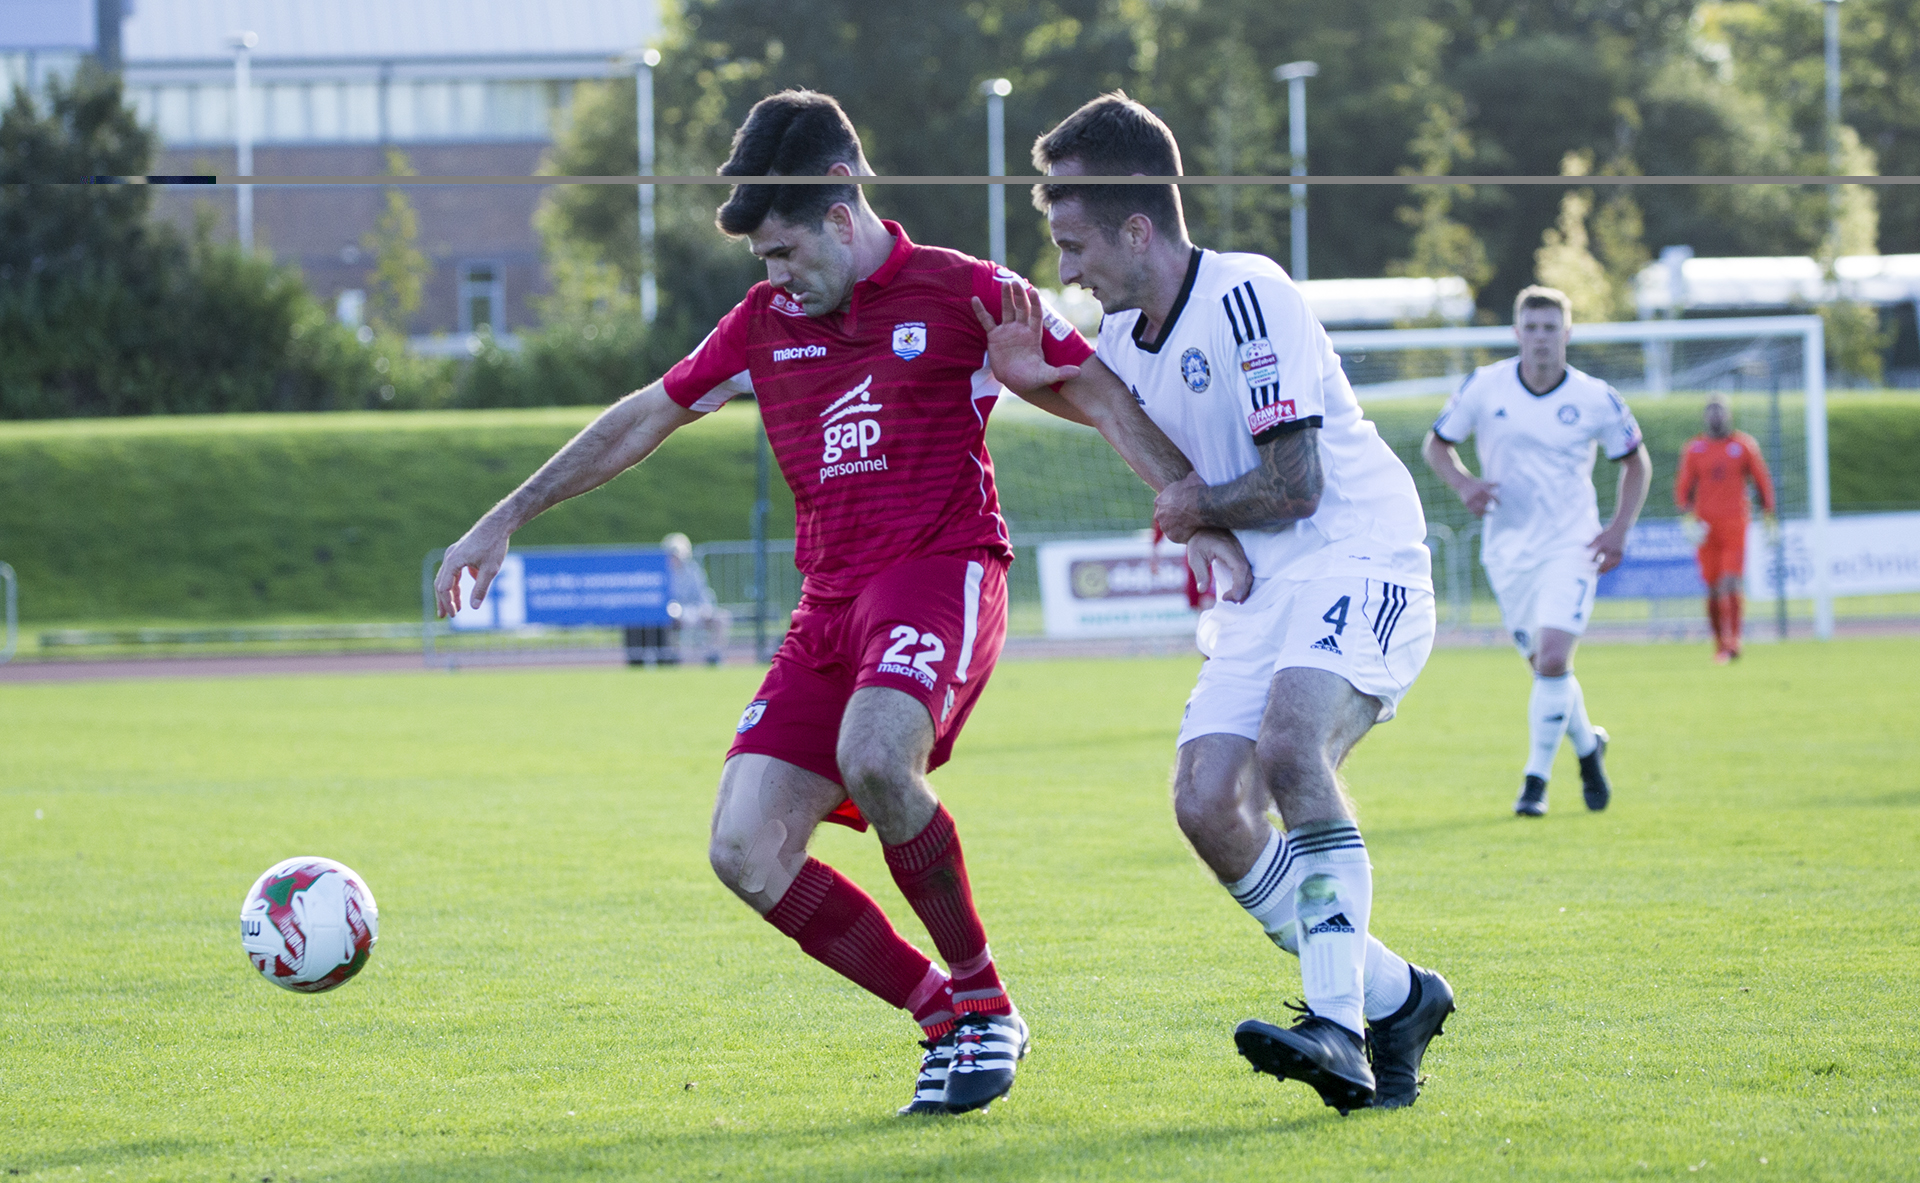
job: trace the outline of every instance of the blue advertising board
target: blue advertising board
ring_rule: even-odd
[[[1690,598],[1704,596],[1706,588],[1700,576],[1695,554],[1696,547],[1686,539],[1678,520],[1667,519],[1637,523],[1630,532],[1621,566],[1600,576],[1596,595],[1605,598],[1634,599]]]
[[[509,552],[485,602],[478,608],[464,608],[450,623],[459,630],[517,627],[524,625],[579,626],[663,626],[674,622],[669,557],[659,548],[535,550]],[[462,604],[470,602],[470,591],[463,591]],[[463,587],[470,588],[470,578],[463,573]]]

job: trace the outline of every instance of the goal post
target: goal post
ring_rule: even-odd
[[[1803,458],[1804,506],[1814,633],[1822,641],[1833,636],[1834,612],[1829,549],[1831,507],[1828,459],[1824,324],[1818,315],[1575,323],[1569,349],[1569,363],[1609,382],[1635,403],[1676,394],[1709,392],[1744,387],[1745,376],[1768,375],[1777,392],[1797,377],[1803,404]],[[1364,410],[1383,402],[1442,393],[1456,387],[1473,366],[1514,354],[1517,345],[1510,325],[1343,331],[1330,333]],[[1658,471],[1648,505],[1661,505],[1661,475]],[[1434,498],[1424,497],[1433,516]]]

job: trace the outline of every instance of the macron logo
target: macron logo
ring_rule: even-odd
[[[772,359],[775,363],[796,360],[824,358],[828,351],[824,345],[814,345],[798,346],[773,350]]]

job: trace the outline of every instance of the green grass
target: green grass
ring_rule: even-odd
[[[1920,694],[1920,641],[1754,646],[1736,667],[1712,667],[1702,646],[1588,647],[1580,670],[1595,717],[1614,731],[1615,807],[1585,814],[1565,752],[1548,820],[1512,818],[1528,678],[1510,652],[1440,651],[1397,719],[1364,742],[1347,769],[1376,867],[1375,932],[1453,980],[1462,1008],[1429,1057],[1429,1089],[1413,1110],[1338,1118],[1304,1088],[1249,1074],[1227,1035],[1248,1014],[1277,1016],[1299,978],[1181,845],[1166,802],[1167,769],[1193,660],[1006,664],[937,785],[957,816],[994,948],[1037,1039],[1013,1095],[982,1117],[899,1122],[917,1053],[907,1021],[809,961],[717,885],[704,865],[705,831],[719,757],[756,674],[736,668],[0,686],[0,1169],[24,1180],[752,1178],[863,1179],[1904,1178],[1920,1155],[1920,864],[1920,776],[1911,705]],[[362,977],[323,997],[270,987],[243,960],[234,923],[241,896],[260,870],[291,853],[326,853],[367,874],[382,904],[382,942]],[[828,826],[814,848],[874,892],[912,940],[926,943],[868,838]]]
[[[591,418],[594,407],[531,410],[204,416],[0,423],[0,557],[20,572],[20,616],[30,632],[91,622],[179,621],[407,620],[419,613],[420,560],[430,548],[447,545]],[[735,404],[673,438],[653,459],[602,489],[550,512],[521,532],[520,544],[652,543],[676,528],[701,541],[747,538],[753,494],[754,408]],[[1148,492],[1097,436],[1012,405],[994,417],[989,436],[1004,508],[1018,536],[1144,528],[1152,507]],[[1920,504],[1920,399],[1907,395],[1835,395],[1830,418],[1836,509]],[[1459,528],[1470,520],[1456,498],[1427,473],[1417,451],[1438,400],[1381,403],[1368,411],[1420,481],[1431,522]],[[1657,470],[1649,514],[1671,514],[1671,481],[1679,446],[1699,429],[1699,399],[1680,396],[1638,404]],[[770,535],[792,537],[792,498],[775,473]],[[1762,398],[1742,395],[1736,408],[1742,426],[1765,437]],[[1785,399],[1785,447],[1799,465],[1799,403]],[[1015,598],[1036,598],[1035,564],[1017,564],[1010,579]],[[1796,513],[1806,492],[1787,481],[1786,505]],[[1601,465],[1602,505],[1612,504],[1612,474]]]

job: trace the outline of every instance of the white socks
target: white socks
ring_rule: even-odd
[[[1556,677],[1535,675],[1528,708],[1531,744],[1524,775],[1550,780],[1553,763],[1563,736],[1572,739],[1576,755],[1588,755],[1594,750],[1597,740],[1584,708],[1584,695],[1574,675],[1570,672]]]
[[[1308,1003],[1316,1013],[1361,1032],[1363,1018],[1382,1019],[1395,1013],[1410,996],[1411,976],[1406,962],[1366,932],[1371,894],[1370,869],[1357,828],[1349,821],[1300,827],[1284,838],[1275,830],[1247,876],[1225,887],[1280,948],[1301,956],[1303,981]],[[1308,916],[1308,934],[1303,953],[1299,917]],[[1302,890],[1311,882],[1314,901],[1302,901]]]

